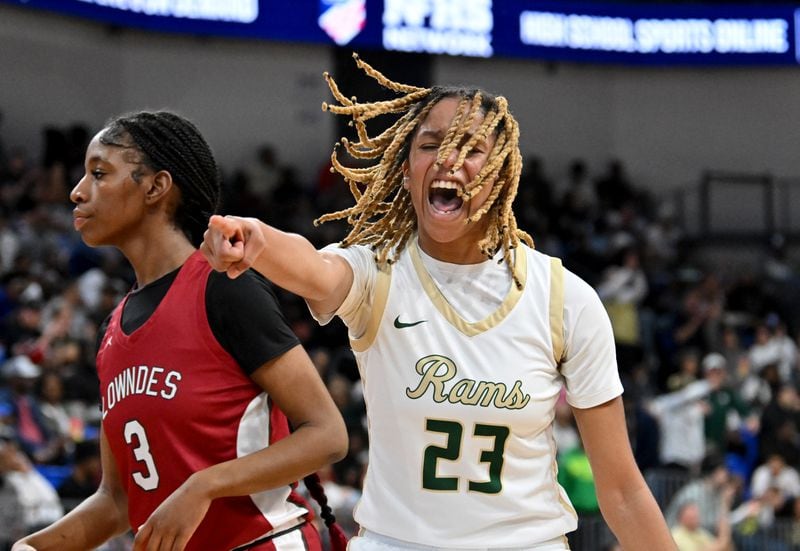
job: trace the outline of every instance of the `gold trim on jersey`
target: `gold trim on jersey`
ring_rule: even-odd
[[[564,295],[564,271],[562,263],[560,259],[555,257],[551,257],[550,262],[551,267],[550,274],[550,295],[549,314],[553,352],[553,355],[556,365],[559,366],[563,358],[564,344],[563,321]]]
[[[461,317],[449,303],[441,292],[423,264],[418,247],[418,243],[415,239],[408,250],[413,264],[424,290],[436,308],[450,324],[466,336],[475,336],[488,330],[499,324],[512,310],[522,296],[522,290],[510,281],[510,288],[502,304],[492,313],[485,318],[473,323],[468,322]],[[524,250],[517,250],[514,255],[514,271],[520,275],[520,281],[524,290],[527,279],[527,259]]]
[[[374,298],[372,306],[370,318],[365,333],[357,339],[350,339],[351,346],[355,352],[363,352],[372,344],[377,334],[381,319],[388,299],[388,295],[391,278],[391,266],[387,263],[379,268],[376,277],[375,287],[373,295]]]

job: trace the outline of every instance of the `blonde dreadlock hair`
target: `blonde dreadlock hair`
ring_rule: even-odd
[[[344,177],[356,202],[352,207],[326,214],[314,221],[315,225],[334,220],[346,219],[351,228],[341,243],[342,247],[358,244],[373,246],[378,264],[391,263],[404,248],[417,227],[417,220],[409,193],[403,186],[403,163],[408,157],[411,142],[418,127],[436,103],[445,98],[461,98],[457,112],[445,137],[440,145],[436,162],[440,165],[458,148],[458,157],[450,172],[458,171],[469,153],[477,144],[494,134],[496,139],[486,163],[472,181],[458,193],[465,202],[479,193],[488,184],[492,190],[486,202],[466,221],[473,224],[486,215],[489,221],[486,234],[478,243],[479,250],[490,259],[502,246],[504,259],[518,288],[522,286],[518,274],[514,273],[511,252],[521,240],[533,248],[533,240],[527,232],[518,228],[511,205],[517,193],[522,163],[518,140],[519,134],[518,124],[509,111],[506,99],[476,88],[442,87],[421,88],[392,81],[354,54],[357,66],[383,87],[396,93],[399,97],[385,101],[363,102],[344,96],[331,76],[325,72],[324,77],[338,105],[322,104],[323,110],[352,117],[351,126],[355,126],[358,140],[353,142],[344,137],[335,145],[331,157],[332,169]],[[377,136],[369,136],[365,122],[384,114],[402,114],[391,126]],[[374,164],[361,168],[346,167],[338,158],[341,145],[352,158],[374,160]],[[475,133],[462,144],[463,139],[478,115],[485,117]]]

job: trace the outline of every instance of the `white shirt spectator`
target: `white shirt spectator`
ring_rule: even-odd
[[[761,498],[767,490],[771,488],[776,488],[782,493],[784,497],[796,497],[800,496],[800,475],[796,469],[786,464],[785,459],[778,454],[774,454],[769,457],[765,463],[756,468],[751,479],[751,491],[753,498]]]
[[[692,382],[681,390],[657,397],[650,402],[649,409],[658,421],[661,428],[660,460],[665,464],[677,464],[692,469],[698,468],[705,455],[704,417],[706,408],[703,401],[710,392],[710,385],[706,380]]]

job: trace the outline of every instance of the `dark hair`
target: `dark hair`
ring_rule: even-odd
[[[330,542],[330,547],[332,551],[345,551],[347,546],[347,538],[337,523],[332,510],[328,503],[327,498],[319,476],[316,472],[309,475],[304,478],[304,483],[310,494],[320,506],[320,515],[329,532]]]
[[[115,117],[108,121],[99,139],[102,144],[137,149],[141,156],[134,161],[155,172],[168,171],[180,192],[180,199],[174,214],[174,223],[196,247],[200,245],[210,215],[216,212],[219,206],[221,193],[221,178],[213,153],[202,135],[192,122],[176,114],[165,111],[152,112],[143,111]],[[138,181],[142,174],[136,170],[132,177]]]

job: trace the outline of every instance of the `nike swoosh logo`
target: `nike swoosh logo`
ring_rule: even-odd
[[[414,322],[409,323],[405,323],[400,321],[400,316],[397,316],[394,321],[394,327],[399,329],[411,327],[418,325],[427,321],[428,320],[422,320]]]

